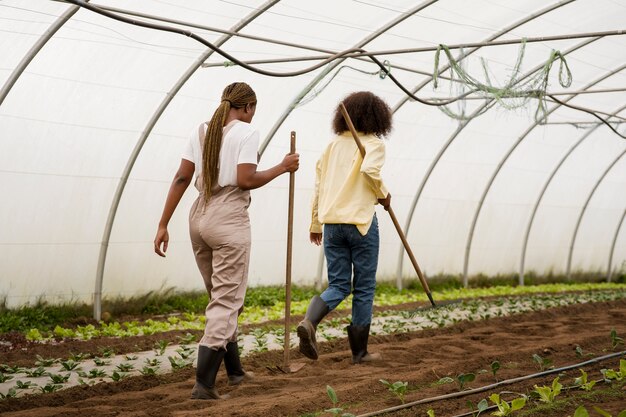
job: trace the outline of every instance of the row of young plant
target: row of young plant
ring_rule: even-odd
[[[98,356],[81,353],[74,353],[66,360],[58,358],[44,358],[37,354],[36,368],[26,368],[4,364],[0,364],[0,399],[13,398],[21,395],[39,392],[44,393],[53,392],[76,385],[92,385],[99,382],[118,381],[133,375],[143,375],[148,376],[192,366],[195,356],[196,348],[188,345],[195,342],[195,336],[190,334],[180,338],[181,345],[169,346],[169,342],[163,340],[155,343],[153,351],[148,353],[128,354],[115,358],[115,351],[109,348],[101,348]],[[15,385],[8,386],[11,382]]]
[[[87,340],[97,337],[128,337],[142,335],[150,335],[173,330],[203,330],[205,321],[204,315],[187,312],[170,316],[163,320],[130,321],[120,322],[114,321],[109,323],[102,321],[96,325],[91,324],[83,326],[69,327],[56,326],[50,332],[34,328],[26,332],[26,339],[43,342],[51,340],[68,338]],[[626,285],[607,283],[562,285],[552,284],[529,287],[500,287],[469,289],[452,289],[436,294],[437,300],[442,301],[461,298],[468,299],[483,297],[497,297],[520,296],[527,294],[558,294],[568,291],[583,291],[606,295],[606,300],[623,298],[626,291]],[[284,318],[284,302],[280,301],[270,306],[255,306],[245,308],[240,318],[240,324],[255,324],[270,320],[278,320]],[[376,295],[375,306],[388,306],[426,300],[423,293],[403,292],[384,292]],[[546,308],[541,306],[549,304],[550,297],[526,298],[531,306],[520,306],[519,311],[528,311],[528,308]],[[308,303],[308,299],[292,303],[292,314],[305,314]],[[337,309],[349,308],[351,300],[347,298]],[[511,314],[515,313],[516,307],[510,307]],[[595,296],[593,301],[604,301]],[[564,305],[556,302],[552,305]]]
[[[581,390],[589,392],[599,383],[609,384],[618,389],[623,388],[626,381],[626,360],[621,359],[617,370],[609,368],[601,369],[602,379],[598,380],[590,380],[588,374],[583,369],[579,369],[581,376],[574,378],[571,386],[565,386],[560,382],[561,376],[555,377],[549,386],[542,386],[534,385],[534,389],[527,394],[518,394],[511,392],[492,393],[488,398],[481,399],[475,406],[470,400],[468,404],[470,411],[466,414],[476,417],[488,412],[492,415],[500,417],[509,416],[525,408],[531,408],[540,404],[553,405],[558,402],[562,393],[574,390]],[[341,405],[335,390],[327,384],[326,389],[328,397],[332,403],[332,407],[321,412],[308,413],[300,417],[311,417],[323,415],[329,415],[345,417],[355,417],[355,415],[345,411],[351,406],[347,404]],[[391,394],[403,404],[405,403],[405,396],[409,390],[409,384],[405,381],[397,381],[393,383],[383,379],[378,380]],[[475,375],[471,373],[457,375],[456,380],[460,391],[463,391],[468,383],[474,380]],[[589,413],[583,404],[574,410],[574,417],[589,417]],[[497,372],[500,368],[499,362],[494,360],[491,364],[491,370],[496,381],[498,381]],[[613,417],[610,413],[600,407],[593,406],[594,410],[602,417]],[[453,378],[445,377],[430,385],[440,385],[455,381]],[[436,417],[435,411],[431,408],[426,413],[426,417]],[[615,417],[626,417],[626,409],[618,413]],[[510,400],[504,400],[504,395],[508,396],[515,395]],[[533,355],[533,360],[537,362],[537,355]],[[542,370],[545,363],[540,363]]]

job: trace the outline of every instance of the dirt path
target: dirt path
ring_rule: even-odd
[[[4,416],[152,416],[302,416],[332,407],[325,388],[328,384],[334,388],[345,411],[359,414],[398,405],[399,401],[383,387],[379,380],[408,381],[410,390],[406,397],[406,402],[458,391],[457,384],[433,385],[441,377],[488,369],[491,362],[497,359],[503,365],[497,376],[500,380],[534,373],[539,370],[531,358],[534,353],[551,359],[556,367],[582,362],[585,358],[578,358],[574,350],[577,344],[586,352],[599,356],[612,352],[609,332],[614,328],[621,337],[626,336],[626,299],[613,302],[577,305],[477,322],[462,323],[452,327],[407,334],[370,338],[370,350],[383,354],[384,361],[374,365],[352,365],[346,339],[322,345],[323,354],[317,362],[305,360],[296,351],[292,355],[292,362],[306,362],[306,366],[295,375],[273,374],[265,367],[282,363],[282,352],[268,352],[243,359],[245,368],[256,373],[256,381],[234,388],[227,387],[223,369],[218,377],[218,387],[221,393],[231,393],[232,399],[220,401],[196,401],[188,399],[194,378],[194,370],[188,369],[155,377],[133,377],[117,383],[104,383],[89,387],[77,387],[50,394],[0,401],[0,413]],[[432,407],[439,417],[445,417],[469,410],[466,405],[467,398],[454,401],[440,402],[394,414],[398,416],[425,416],[425,410]],[[621,395],[582,401],[586,406],[600,405],[612,413],[626,408],[626,391],[621,390]],[[544,385],[553,379],[555,375],[504,389],[523,393],[535,384]],[[495,382],[491,372],[479,373],[469,387],[474,388]],[[617,368],[618,359],[586,368],[596,379],[600,368]],[[574,408],[541,413],[544,417],[573,415]],[[569,386],[580,372],[571,371],[560,379]],[[486,393],[470,398],[475,402],[490,395]],[[127,340],[128,345],[137,341]]]

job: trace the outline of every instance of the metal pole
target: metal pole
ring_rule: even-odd
[[[289,369],[290,347],[290,325],[291,291],[292,265],[293,228],[294,206],[295,172],[290,172],[289,179],[289,192],[288,217],[287,240],[286,271],[286,285],[285,308],[285,324],[284,347],[284,363],[285,369]],[[296,132],[292,130],[290,140],[290,153],[293,154],[296,152]]]

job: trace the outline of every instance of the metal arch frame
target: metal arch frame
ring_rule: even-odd
[[[626,155],[626,148],[620,152],[620,153],[607,167],[603,173],[598,179],[594,186],[590,192],[582,208],[575,227],[574,230],[569,250],[566,274],[567,279],[569,280],[571,275],[571,266],[573,255],[574,248],[579,228],[589,203],[599,186],[606,176],[610,171],[623,156]],[[625,64],[622,68],[626,68]]]
[[[259,152],[262,155],[278,130],[293,110],[309,91],[310,91],[334,69],[347,59],[341,58],[330,64],[305,87],[301,90],[287,107],[279,118],[272,127],[261,144]],[[387,23],[356,44],[353,48],[361,48],[381,35],[415,14],[420,11],[435,3],[440,0],[426,0],[409,11],[401,13],[398,17]]]
[[[62,15],[58,17],[40,37],[25,55],[16,67],[0,90],[0,107],[17,81],[31,62],[60,28],[81,8],[78,6],[70,6]]]
[[[610,251],[609,256],[607,275],[607,281],[611,283],[613,271],[612,266],[613,257],[616,244],[622,224],[623,224],[626,217],[626,209],[625,209],[619,222],[618,223],[611,247]]]
[[[110,237],[121,198],[133,167],[151,131],[173,99],[184,85],[201,65],[215,52],[208,48],[193,63],[177,81],[157,108],[151,117],[138,140],[127,162],[112,200],[101,243],[97,267],[94,294],[94,318],[99,321],[101,317],[101,310],[103,279]],[[263,13],[281,0],[268,0],[264,5],[253,11],[232,27],[231,31],[238,32]],[[218,48],[234,36],[229,34],[221,37],[215,44]]]
[[[409,235],[408,234],[416,206],[425,185],[439,160],[450,144],[458,135],[475,115],[486,107],[485,105],[471,115],[469,119],[460,123],[456,130],[446,144],[442,147],[429,167],[415,195],[406,219],[404,230],[405,237]],[[567,1],[560,1],[526,16],[514,23],[504,28],[495,34],[485,39],[483,42],[490,42],[531,21],[550,12],[568,4],[576,0],[569,0]],[[398,289],[402,289],[402,274],[405,249],[401,244],[399,248],[396,276],[396,285]],[[409,97],[405,97],[395,105],[391,112],[394,114],[405,104],[409,101]],[[433,76],[417,85],[411,92],[416,93],[432,81]],[[462,60],[482,47],[475,47],[457,59]],[[450,64],[446,64],[439,72],[442,73],[449,69]],[[541,67],[537,67],[526,74],[522,79],[533,73]]]
[[[492,186],[502,167],[509,157],[528,134],[536,127],[540,125],[536,120],[514,143],[501,160],[498,165],[487,184],[478,205],[471,225],[467,240],[464,260],[463,281],[465,287],[468,283],[468,274],[470,251],[475,229],[483,204]],[[621,71],[626,68],[626,63],[605,74],[599,78],[588,84],[580,90],[585,90],[592,87],[602,81]],[[562,106],[558,104],[546,111],[546,117]],[[579,94],[574,94],[563,100],[565,104],[574,98]]]
[[[528,244],[535,217],[544,195],[555,176],[565,161],[582,142],[598,129],[602,125],[598,124],[583,134],[569,149],[561,158],[555,166],[545,182],[538,196],[533,208],[526,230],[523,242],[520,265],[519,276],[519,285],[524,285],[525,265]],[[613,112],[611,116],[615,116],[623,110],[626,109],[626,104]]]

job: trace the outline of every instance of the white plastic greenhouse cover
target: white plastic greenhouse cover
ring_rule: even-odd
[[[189,188],[170,223],[171,242],[166,259],[154,255],[152,242],[168,189],[189,136],[201,121],[209,119],[226,84],[245,80],[256,90],[259,104],[253,124],[260,130],[264,147],[260,169],[274,165],[288,152],[290,131],[296,131],[301,164],[296,176],[293,282],[312,285],[317,278],[322,252],[308,240],[314,164],[331,136],[331,115],[339,100],[352,91],[371,90],[394,108],[394,130],[387,139],[387,159],[384,174],[395,212],[422,269],[430,276],[440,273],[461,274],[608,272],[626,268],[626,141],[590,114],[548,101],[548,124],[535,123],[536,99],[514,111],[495,106],[478,117],[460,123],[437,109],[411,100],[367,58],[338,60],[301,76],[279,78],[257,74],[236,65],[224,65],[226,59],[195,40],[179,34],[130,25],[65,2],[48,0],[1,0],[0,5],[0,294],[13,307],[37,300],[92,300],[101,278],[103,297],[129,296],[169,287],[183,290],[204,288],[188,241],[187,214],[197,192]],[[569,88],[559,86],[556,63],[547,89],[565,102],[597,111],[623,135],[626,118],[626,35],[566,37],[570,35],[623,30],[626,22],[626,0],[548,1],[544,0],[314,1],[102,0],[94,4],[126,17],[191,31],[242,61],[274,60],[254,65],[267,71],[288,72],[311,66],[330,54],[355,47],[373,51],[427,47],[427,52],[378,55],[379,60],[388,60],[393,75],[420,98],[449,97],[458,94],[446,79],[433,91],[434,46],[479,43],[551,36],[560,40],[527,43],[520,74],[536,73],[554,49],[564,53],[574,79]],[[253,193],[250,211],[253,238],[249,285],[283,284],[287,234],[288,176],[283,176]],[[501,84],[510,76],[519,52],[519,41],[506,45],[465,48],[465,70],[484,81],[481,58],[488,64],[490,81]],[[381,236],[379,277],[394,280],[399,267],[400,240],[387,214],[378,207]],[[464,100],[467,115],[487,104],[488,100]],[[415,277],[411,264],[402,258],[401,276]]]

